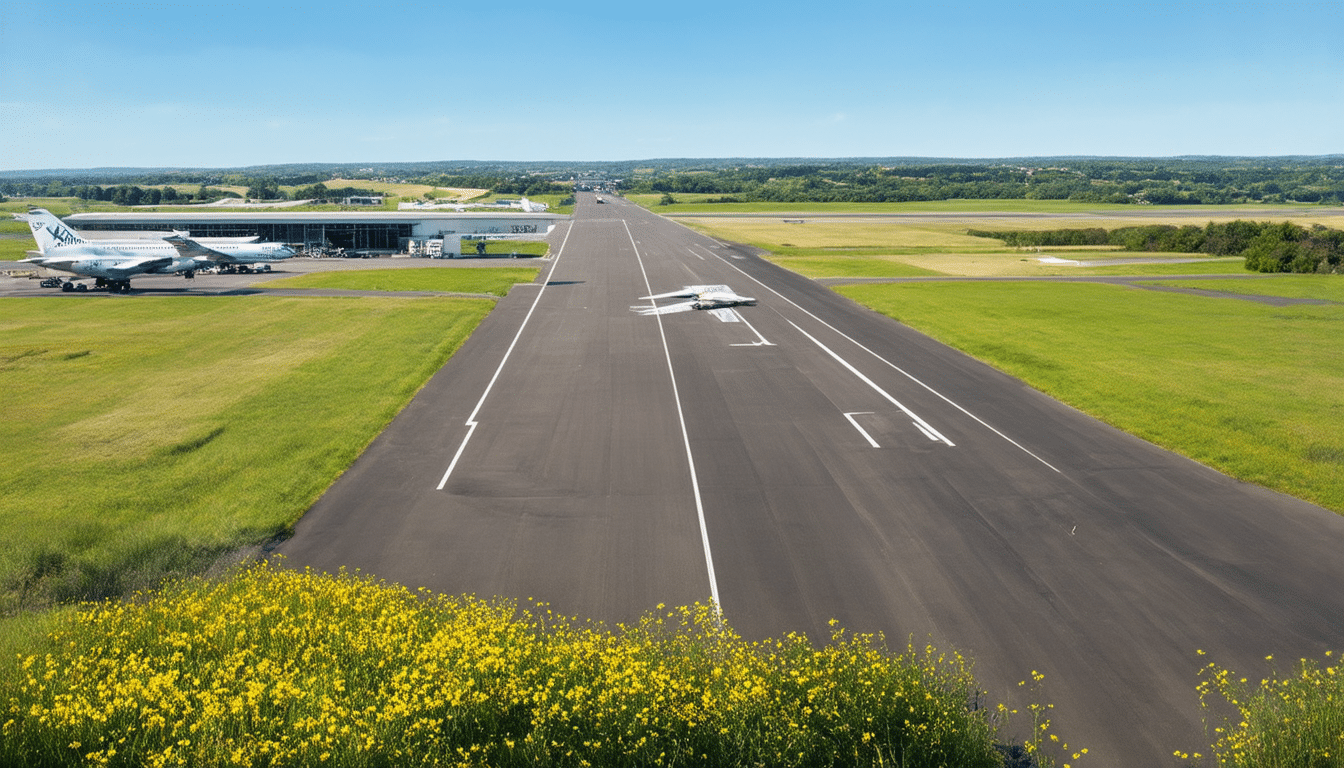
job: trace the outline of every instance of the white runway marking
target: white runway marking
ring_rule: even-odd
[[[663,346],[687,458],[693,493],[696,507],[711,593],[716,612],[723,613],[715,575],[702,498],[700,491],[683,410],[679,395],[675,374],[668,346],[661,315],[654,315],[658,320],[658,325]],[[638,247],[627,223],[626,228],[636,255],[648,292],[653,293]]]
[[[791,321],[785,318],[786,321],[862,381],[910,417],[918,428],[932,439],[943,442],[950,447],[955,447],[954,443],[940,433],[916,414],[897,400],[851,364]]]
[[[797,309],[847,340],[953,407],[1048,468],[1063,475],[1063,472],[1036,454],[941,393],[870,349],[781,294],[777,291],[738,267],[724,260],[725,264],[793,306]]]
[[[475,419],[509,359],[513,350],[528,324],[549,282],[549,278],[563,253],[569,237],[573,230],[572,222],[566,232],[560,248],[551,264],[551,270],[541,285],[536,297],[495,372],[475,407],[465,423],[468,427],[468,431],[435,490],[443,490],[474,432],[478,423]]]
[[[742,344],[734,344],[730,346],[775,346],[765,338],[737,309],[731,309],[741,322],[745,324],[757,337],[759,341]]]
[[[870,435],[867,431],[863,429],[853,417],[857,415],[870,415],[874,412],[851,412],[843,414],[846,418],[854,427],[867,441],[873,448],[880,448],[880,446]]]

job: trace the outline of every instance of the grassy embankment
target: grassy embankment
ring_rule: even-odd
[[[967,708],[975,683],[963,658],[913,646],[891,654],[877,637],[848,637],[838,630],[823,648],[798,635],[748,644],[719,623],[717,614],[706,606],[656,611],[636,625],[609,629],[556,617],[545,606],[421,594],[355,576],[325,577],[261,566],[220,581],[186,581],[134,601],[91,607],[57,626],[57,633],[0,683],[0,760],[8,764],[232,765],[713,766],[797,766],[876,765],[984,767],[1004,764],[993,742],[1010,712]],[[1034,751],[1050,743],[1044,707],[1021,714]]]

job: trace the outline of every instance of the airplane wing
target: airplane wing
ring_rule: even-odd
[[[143,256],[123,260],[105,267],[108,271],[123,273],[127,275],[138,274],[172,263],[172,258],[165,256]]]
[[[642,315],[648,316],[653,315],[659,315],[691,311],[695,309],[695,301],[687,301],[656,307],[652,307],[642,306],[632,307],[635,311]]]
[[[715,291],[731,292],[730,287],[723,285],[695,285],[691,286],[686,286],[679,290],[651,296],[641,297],[641,299],[648,300],[654,300],[666,298],[692,298],[697,296],[702,293]]]
[[[166,256],[141,256],[123,259],[114,263],[100,263],[97,268],[112,275],[120,274],[127,276],[143,273],[171,263],[172,259]],[[77,263],[90,261],[87,256],[74,255],[69,257],[51,256],[44,256],[21,260],[27,263],[35,263],[45,267],[65,271],[75,271],[71,268]],[[85,274],[82,270],[79,274]]]
[[[709,310],[707,312],[723,322],[740,322],[741,318],[733,308],[718,308]]]
[[[232,261],[232,257],[222,252],[207,247],[196,241],[179,234],[175,234],[163,239],[176,249],[181,257],[187,258],[226,262]]]

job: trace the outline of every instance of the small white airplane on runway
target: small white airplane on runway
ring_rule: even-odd
[[[640,298],[652,301],[668,298],[682,298],[686,301],[660,306],[639,306],[631,308],[642,315],[658,315],[676,313],[694,310],[707,310],[717,316],[722,312],[738,306],[756,306],[757,299],[738,295],[727,285],[692,285],[679,290]]]

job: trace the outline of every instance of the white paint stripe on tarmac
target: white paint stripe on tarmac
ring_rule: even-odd
[[[468,427],[468,431],[435,490],[443,490],[454,470],[477,426],[476,417],[508,361],[519,339],[525,330],[549,283],[549,276],[554,273],[555,268],[563,254],[569,237],[574,227],[574,222],[571,222],[559,250],[551,263],[551,267],[528,312],[505,353],[500,363],[478,402],[465,423]]]
[[[867,431],[862,428],[854,417],[857,415],[870,415],[874,412],[850,412],[843,415],[852,425],[867,441],[873,448],[880,448],[880,446],[871,436]]]
[[[860,348],[970,418],[1048,468],[1063,475],[1063,472],[1038,455],[989,424],[960,405],[901,368],[815,315],[748,273],[720,257],[723,263],[777,296],[797,309]]]
[[[869,378],[835,352],[787,318],[783,318],[792,326],[875,391],[902,411],[914,421],[917,427],[927,435],[933,436],[950,447],[955,447],[954,443],[940,433],[920,417],[884,390]]]
[[[701,535],[712,600],[716,611],[721,614],[722,610],[713,562],[703,504],[683,410],[679,395],[675,373],[667,342],[661,315],[655,314],[662,341],[687,458]],[[653,292],[636,242],[626,223],[626,230],[634,248],[636,257],[649,294]],[[656,306],[651,300],[650,306]]]

